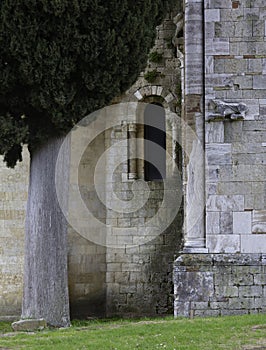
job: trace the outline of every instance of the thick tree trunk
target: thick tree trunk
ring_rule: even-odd
[[[69,304],[67,270],[67,222],[59,206],[56,193],[55,184],[55,168],[59,150],[64,138],[54,138],[38,149],[34,151],[31,155],[30,177],[28,199],[26,223],[25,258],[24,283],[24,291],[22,311],[22,319],[27,319],[44,318],[49,325],[60,327],[66,327],[70,325],[69,313]],[[67,203],[69,174],[69,143],[64,143],[64,152],[60,154],[64,157],[61,180],[60,189],[65,188],[65,203]]]

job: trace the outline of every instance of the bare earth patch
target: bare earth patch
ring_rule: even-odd
[[[266,324],[261,324],[263,325],[257,325],[252,327],[252,330],[256,330],[265,329],[266,331]]]
[[[256,345],[256,347],[252,346],[253,347],[244,347],[243,350],[265,350],[266,348],[266,346],[260,347],[262,346],[257,347]]]
[[[252,345],[246,346],[242,349],[244,350],[266,350],[266,339],[264,339],[259,341],[259,344],[255,345]],[[251,331],[264,330],[266,331],[266,324],[261,324],[263,325],[256,325],[251,328],[253,330]]]

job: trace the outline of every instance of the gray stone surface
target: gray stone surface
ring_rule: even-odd
[[[248,211],[244,211],[246,212],[234,212],[233,215],[233,233],[236,234],[251,234],[251,226],[252,216],[252,212]]]
[[[217,234],[215,235],[208,235],[206,239],[206,244],[209,249],[210,252],[219,253],[240,253],[241,248],[240,239],[240,235],[233,234],[229,235]]]
[[[179,257],[174,264],[175,304],[175,315],[188,317],[192,315],[201,317],[225,315],[237,315],[263,312],[266,301],[266,293],[264,293],[266,285],[266,280],[262,271],[265,265],[262,254],[207,254],[203,255],[189,254],[184,254]]]
[[[246,104],[247,108],[243,114],[243,121],[229,122],[224,121],[223,140],[220,133],[213,127],[206,125],[207,161],[209,160],[209,179],[207,179],[207,210],[206,221],[207,233],[206,241],[210,252],[222,252],[238,249],[240,253],[249,253],[264,252],[266,248],[264,235],[266,230],[264,212],[266,207],[265,194],[265,185],[266,163],[263,143],[266,139],[264,120],[265,110],[265,96],[266,84],[265,75],[266,71],[265,22],[265,5],[263,1],[233,3],[228,1],[210,1],[204,3],[206,17],[208,15],[205,33],[206,45],[206,71],[205,103],[207,115],[218,119],[217,107],[213,108],[212,101],[221,100],[229,104]],[[222,155],[223,144],[231,144],[229,154]],[[220,232],[217,232],[217,217],[213,212],[220,212]],[[234,238],[228,237],[228,242],[222,237],[225,233],[228,235],[233,234]],[[224,48],[215,46],[220,42],[225,43]],[[222,143],[219,151],[215,152],[218,143]]]
[[[43,319],[27,319],[23,320],[22,320],[15,322],[13,322],[12,325],[13,330],[17,332],[20,331],[31,331],[42,330],[47,327],[47,324],[45,320]]]
[[[254,210],[253,214],[252,227],[252,233],[266,233],[266,210]]]

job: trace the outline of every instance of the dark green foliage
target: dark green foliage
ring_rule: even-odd
[[[145,81],[146,79],[149,83],[153,83],[159,75],[159,71],[158,73],[156,69],[154,69],[154,70],[146,72],[144,75]]]
[[[174,4],[173,0],[67,0],[1,0],[0,9],[0,153],[5,155],[8,166],[14,166],[17,160],[21,159],[21,143],[27,143],[33,149],[53,136],[67,133],[73,125],[87,114],[106,105],[116,96],[120,94],[132,84],[140,71],[144,68],[149,50],[153,44],[155,33],[155,28],[169,9]]]
[[[154,63],[158,63],[162,62],[163,56],[163,54],[158,52],[159,51],[154,51],[150,53],[148,59],[149,57],[149,61]]]
[[[27,140],[28,134],[28,126],[23,121],[23,116],[19,119],[13,118],[8,112],[5,117],[0,116],[0,144],[2,153],[5,154],[4,160],[7,162],[8,166],[13,167],[15,166],[17,160],[22,160],[21,155],[22,148],[21,144]]]

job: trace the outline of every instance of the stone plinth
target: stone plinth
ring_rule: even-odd
[[[261,254],[183,254],[175,261],[174,268],[174,286],[175,302],[174,309],[176,317],[181,316],[185,317],[204,316],[237,315],[253,313],[266,313],[266,262],[265,255]]]

